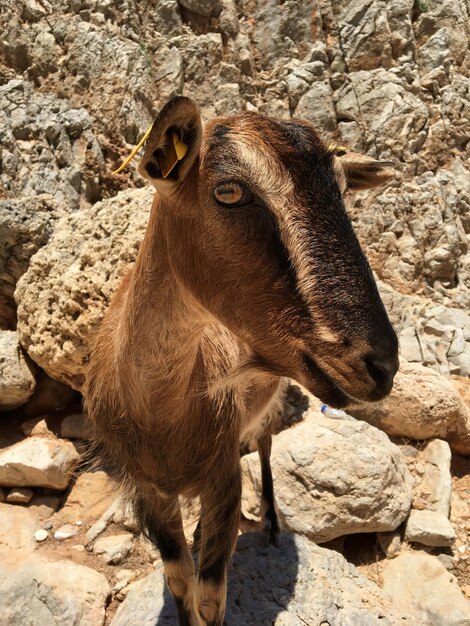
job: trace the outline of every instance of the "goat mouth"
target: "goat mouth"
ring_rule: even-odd
[[[311,391],[318,396],[320,400],[337,408],[342,408],[351,403],[351,399],[316,362],[316,361],[306,353],[302,352],[302,358],[303,370],[307,375],[309,380],[313,383]]]

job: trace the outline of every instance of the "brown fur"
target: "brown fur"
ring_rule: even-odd
[[[263,469],[264,528],[270,541],[277,541],[278,528],[269,463],[271,422],[279,408],[286,376],[293,377],[326,401],[339,406],[353,398],[375,400],[389,392],[397,365],[397,343],[368,268],[343,206],[340,189],[380,184],[387,175],[383,165],[365,157],[334,156],[306,122],[281,122],[249,113],[212,121],[203,132],[197,108],[187,98],[176,98],[163,109],[154,125],[139,169],[157,188],[146,234],[133,270],[119,288],[104,319],[91,360],[85,394],[87,410],[95,426],[95,445],[105,466],[132,497],[140,524],[161,550],[169,587],[176,599],[181,625],[222,624],[225,607],[226,569],[238,532],[241,484],[239,462],[239,442],[258,442]],[[179,494],[201,497],[200,567],[195,579],[183,532],[177,498]],[[240,182],[252,191],[257,201],[240,208],[219,207],[212,194],[216,186],[227,180]],[[190,149],[168,178],[163,179],[159,168],[174,130]]]

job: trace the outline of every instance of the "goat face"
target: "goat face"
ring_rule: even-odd
[[[327,147],[308,123],[297,121],[282,121],[250,113],[215,119],[202,130],[198,109],[188,98],[176,98],[166,105],[155,122],[139,171],[152,182],[161,195],[160,208],[166,227],[174,273],[201,306],[253,349],[258,368],[296,379],[324,401],[342,407],[354,400],[377,401],[390,392],[398,365],[398,341],[386,313],[369,266],[355,234],[342,199],[345,191],[378,186],[391,175],[385,163]],[[173,153],[175,138],[188,149],[166,177],[168,154]]]

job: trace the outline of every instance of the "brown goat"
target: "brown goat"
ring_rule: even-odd
[[[146,233],[134,268],[117,291],[103,322],[90,363],[85,394],[87,410],[94,423],[96,447],[111,474],[128,489],[141,527],[160,550],[167,582],[177,604],[181,626],[222,625],[225,609],[227,565],[235,545],[239,524],[241,487],[239,456],[240,442],[253,442],[258,448],[262,466],[262,509],[266,538],[275,544],[280,528],[275,506],[270,465],[271,423],[280,405],[286,377],[294,378],[328,404],[344,408],[352,399],[374,401],[390,392],[398,365],[397,342],[367,263],[341,199],[344,191],[377,186],[390,176],[385,163],[327,147],[307,122],[281,121],[251,113],[215,119],[203,129],[197,107],[189,98],[177,97],[164,106],[153,126],[138,170],[157,188]],[[199,569],[196,577],[193,559],[184,537],[178,495],[201,498]]]

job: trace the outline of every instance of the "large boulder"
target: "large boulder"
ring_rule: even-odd
[[[405,520],[411,508],[412,478],[398,448],[381,431],[353,419],[338,419],[326,418],[319,411],[310,410],[302,423],[281,433],[274,438],[271,459],[277,503],[283,527],[321,543],[346,534],[394,530]],[[259,501],[261,489],[261,476],[258,455],[254,453],[242,458],[243,486],[242,511],[249,519],[259,519]]]
[[[0,623],[15,626],[103,626],[105,619],[105,608],[111,592],[109,585],[104,575],[87,567],[68,561],[50,562],[39,558],[32,559],[3,562],[0,566]]]
[[[19,344],[17,332],[12,331],[0,331],[0,412],[10,411],[26,403],[33,393],[36,385],[33,369],[26,359]]]
[[[432,369],[416,364],[402,363],[396,378],[393,389],[390,395],[380,402],[372,404],[362,404],[349,409],[351,414],[376,426],[393,436],[407,437],[419,440],[437,437],[448,441],[454,450],[462,454],[470,454],[470,415],[452,382]]]
[[[31,357],[52,377],[77,389],[82,385],[93,341],[109,301],[123,276],[131,267],[143,237],[153,197],[152,187],[122,192],[114,198],[103,201],[86,210],[79,211],[62,218],[49,242],[33,258],[28,270],[19,281],[15,296],[18,306],[18,331],[21,342]]]
[[[401,610],[398,602],[393,605],[387,596],[373,583],[363,576],[337,552],[321,548],[304,538],[286,534],[282,537],[279,549],[272,547],[263,548],[261,535],[256,534],[246,534],[240,537],[228,577],[227,623],[239,626],[251,626],[265,624],[276,626],[317,626],[321,624],[380,624],[384,626],[391,626],[395,624],[428,626],[428,620],[421,621],[420,613],[411,614]],[[165,586],[162,568],[160,564],[154,573],[131,586],[127,595],[112,621],[111,626],[172,626],[176,620],[176,608],[172,598]]]

